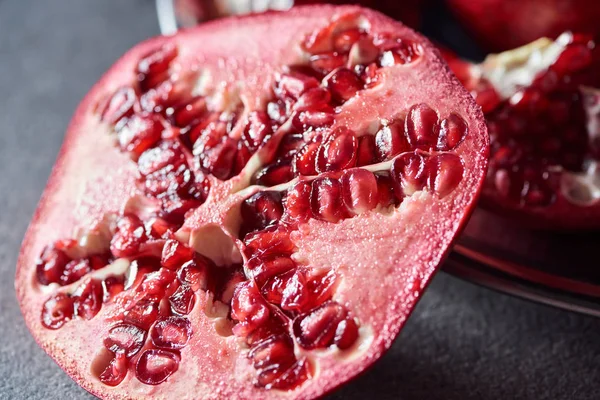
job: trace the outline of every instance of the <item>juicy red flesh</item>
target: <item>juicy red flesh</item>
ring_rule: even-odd
[[[294,352],[296,344],[306,350],[336,347],[340,350],[350,349],[360,340],[360,322],[346,306],[334,300],[340,278],[330,266],[307,265],[296,260],[292,233],[311,219],[326,223],[339,223],[368,212],[388,212],[419,189],[442,197],[453,191],[464,176],[460,157],[452,153],[468,133],[466,122],[457,114],[441,115],[424,102],[401,111],[391,120],[371,121],[376,129],[358,132],[333,123],[342,108],[379,84],[379,69],[417,62],[423,51],[419,45],[388,33],[375,35],[355,25],[338,31],[330,26],[307,37],[302,45],[308,55],[306,64],[285,66],[276,75],[264,109],[247,110],[233,92],[226,110],[219,109],[211,95],[192,94],[197,73],[170,73],[179,50],[168,44],[143,56],[135,70],[137,81],[108,95],[97,108],[102,121],[112,126],[118,148],[137,164],[139,190],[156,207],[149,212],[130,211],[111,217],[110,243],[104,254],[72,259],[65,240],[45,248],[36,267],[39,284],[59,283],[66,290],[48,299],[42,310],[42,324],[56,330],[73,319],[104,318],[110,327],[104,333],[104,346],[112,356],[97,377],[108,386],[117,386],[131,373],[142,383],[155,386],[168,379],[179,367],[183,351],[195,334],[189,315],[204,311],[207,318],[227,318],[232,332],[251,349],[247,354],[256,371],[254,385],[268,389],[290,390],[310,379],[315,370],[310,360]],[[246,169],[256,154],[263,163],[247,177],[255,189],[239,202],[239,229],[237,233],[245,264],[219,265],[175,239],[188,213],[202,205],[211,194],[211,182],[229,180]],[[119,258],[131,263],[127,274],[99,279],[94,271]],[[209,309],[227,309],[216,316],[208,314]]]

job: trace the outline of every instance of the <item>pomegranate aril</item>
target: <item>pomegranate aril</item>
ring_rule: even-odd
[[[320,146],[320,140],[307,143],[296,153],[292,162],[292,168],[295,175],[303,175],[307,176],[316,175],[316,164],[317,154],[319,150]]]
[[[103,295],[103,302],[107,302],[113,299],[117,294],[121,293],[124,289],[124,282],[123,277],[118,277],[112,276],[107,278],[102,281]]]
[[[185,104],[174,107],[167,110],[167,115],[169,120],[174,126],[182,128],[187,127],[195,123],[205,115],[208,111],[206,100],[204,97],[199,96],[195,97]]]
[[[468,133],[468,127],[466,122],[462,117],[452,112],[448,117],[443,119],[440,123],[438,140],[437,145],[437,149],[441,151],[447,151],[456,148],[462,141]]]
[[[128,152],[136,159],[145,151],[157,144],[161,138],[161,134],[164,128],[163,124],[159,116],[153,114],[139,115],[137,114],[128,119],[127,123],[117,132],[118,139],[121,150]]]
[[[400,190],[394,190],[395,185],[393,180],[390,176],[386,175],[376,175],[377,185],[378,200],[378,204],[382,207],[387,207],[400,201],[404,198],[404,193]]]
[[[434,149],[437,145],[438,139],[438,116],[437,112],[424,103],[420,103],[411,107],[406,118],[405,125],[406,135],[411,146],[421,149],[426,150]]]
[[[51,283],[59,283],[65,267],[71,260],[63,250],[57,248],[53,245],[45,247],[36,263],[36,274],[38,282],[43,285],[47,285]]]
[[[326,77],[323,83],[331,92],[333,98],[342,103],[354,97],[356,93],[364,87],[364,84],[358,76],[352,71],[346,68],[339,68]]]
[[[358,28],[353,28],[337,33],[334,37],[333,42],[333,46],[335,51],[342,52],[349,52],[353,45],[360,39],[367,34]]]
[[[319,86],[319,82],[313,77],[297,72],[291,72],[282,74],[281,75],[276,84],[275,92],[280,96],[294,99],[298,99],[301,95],[309,89]]]
[[[348,217],[347,212],[342,200],[342,191],[340,182],[338,180],[331,178],[317,178],[312,182],[311,199],[311,206],[312,214],[317,218],[329,222],[336,223],[343,219]]]
[[[551,66],[551,70],[558,74],[559,76],[563,76],[583,70],[588,67],[593,63],[593,54],[588,43],[582,44],[571,44],[564,49],[557,59]]]
[[[261,257],[256,256],[250,259],[247,265],[249,277],[254,279],[259,285],[263,285],[265,281],[272,277],[286,272],[295,268],[296,266],[295,262],[290,258],[285,256]]]
[[[304,274],[297,269],[285,283],[282,294],[281,302],[280,304],[282,309],[290,311],[296,311],[301,312],[306,311],[311,300]]]
[[[156,320],[158,316],[158,304],[154,302],[150,301],[141,301],[136,303],[130,308],[123,313],[124,322],[128,323],[133,324],[147,331],[150,327]]]
[[[160,268],[158,271],[146,274],[143,278],[139,286],[135,290],[135,300],[159,301],[164,295],[168,286],[173,282],[176,276],[174,272],[165,268]]]
[[[137,254],[139,250],[140,245],[147,240],[144,227],[140,219],[133,215],[125,215],[120,218],[117,223],[117,230],[111,241],[110,246],[111,252],[116,258],[125,257],[129,257]]]
[[[128,358],[129,358],[138,353],[141,349],[144,343],[146,336],[146,331],[145,331],[134,325],[128,324],[119,324],[112,327],[109,331],[107,336],[104,340],[104,344],[107,349],[114,353],[122,353]]]
[[[337,347],[343,350],[348,348],[352,346],[356,341],[359,335],[358,327],[354,319],[348,318],[339,323],[336,329],[334,340]]]
[[[354,133],[349,129],[340,127],[331,133],[320,146],[317,153],[316,162],[316,171],[320,173],[322,172],[337,171],[351,167],[355,165],[358,142]]]
[[[316,110],[320,110],[329,111],[330,109],[331,95],[329,91],[324,88],[319,87],[310,89],[303,94],[294,105],[294,111]]]
[[[103,288],[101,282],[94,279],[88,278],[76,289],[72,296],[74,302],[75,312],[77,316],[86,320],[92,319],[101,309],[103,301]]]
[[[255,344],[252,349],[248,354],[248,358],[252,360],[253,366],[257,369],[262,369],[271,366],[276,366],[280,368],[286,368],[290,366],[296,361],[294,353],[294,349],[293,342],[289,336],[285,335],[273,335],[268,338]]]
[[[268,306],[259,292],[254,281],[245,281],[237,285],[232,299],[231,308],[231,318],[239,322],[233,329],[235,335],[244,337],[269,320],[270,312]]]
[[[299,149],[304,143],[304,135],[297,133],[291,133],[284,135],[280,142],[277,151],[277,155],[279,155],[282,159],[286,159],[293,156]]]
[[[376,162],[376,154],[377,150],[375,138],[373,135],[366,134],[358,138],[358,144],[356,162],[356,166],[361,166],[370,165]]]
[[[197,254],[194,259],[184,263],[178,271],[177,276],[178,280],[183,284],[188,285],[194,291],[207,289],[207,280],[208,268],[213,263]]]
[[[161,170],[168,166],[174,166],[179,164],[185,162],[185,156],[178,141],[163,141],[156,147],[146,150],[139,158],[137,162],[139,171],[142,176],[145,176]]]
[[[192,290],[188,285],[181,285],[169,298],[169,302],[171,307],[171,311],[176,314],[181,315],[186,315],[190,313],[194,306],[195,302],[194,292]]]
[[[427,177],[426,164],[425,158],[420,153],[405,153],[394,160],[390,173],[390,175],[395,184],[395,192],[404,195],[411,195],[417,191],[422,190],[426,182]]]
[[[301,222],[308,220],[312,216],[310,196],[312,188],[310,182],[303,181],[299,181],[290,189],[288,191],[284,201],[284,219]]]
[[[150,335],[152,342],[156,347],[174,350],[179,350],[186,346],[192,334],[192,329],[190,321],[187,318],[178,316],[173,316],[162,319],[159,319],[150,331]]]
[[[237,150],[237,144],[234,139],[224,136],[220,142],[213,147],[206,148],[198,154],[195,147],[194,153],[198,155],[202,168],[209,172],[218,179],[225,180],[229,178],[231,173]]]
[[[330,52],[328,53],[324,53],[311,56],[309,60],[310,66],[314,69],[320,73],[324,75],[329,73],[337,68],[345,66],[347,62],[347,57],[344,53]]]
[[[282,161],[271,164],[257,172],[255,179],[256,184],[264,186],[273,186],[287,182],[293,179],[294,175],[292,170],[291,161]]]
[[[183,263],[188,261],[192,259],[194,251],[180,242],[174,239],[170,239],[165,242],[163,249],[161,261],[161,265],[168,269],[175,270],[180,267]]]
[[[99,380],[106,385],[113,387],[119,385],[123,381],[127,374],[128,368],[128,361],[126,356],[122,353],[118,353],[110,362],[106,368],[99,376]]]
[[[282,390],[288,390],[298,386],[311,377],[309,361],[305,358],[302,358],[289,368],[269,385],[265,388],[270,388]]]
[[[292,119],[292,124],[295,129],[300,130],[307,130],[311,128],[318,128],[327,127],[333,124],[334,120],[334,115],[332,109],[325,109],[323,110],[308,110],[297,112]]]
[[[370,210],[376,207],[378,203],[378,190],[376,177],[373,173],[367,170],[359,168],[356,168],[345,171],[341,178],[342,190],[342,195],[344,203],[349,211],[353,214],[357,215]]]
[[[412,63],[418,60],[422,54],[423,51],[420,45],[406,40],[401,40],[397,45],[383,52],[379,60],[380,67],[390,67],[399,64],[407,64]]]
[[[169,66],[172,60],[176,57],[178,52],[176,47],[172,44],[166,44],[161,47],[150,52],[140,59],[137,66],[138,80],[143,90],[146,91],[167,79]]]
[[[248,231],[259,230],[276,223],[281,219],[283,212],[283,208],[281,202],[281,196],[279,192],[271,191],[262,191],[254,194],[242,202],[241,207],[241,216],[243,221],[243,225]]]
[[[137,361],[136,368],[136,377],[140,382],[151,385],[157,385],[165,381],[170,376],[178,370],[180,359],[180,355],[175,352],[159,349],[154,349],[152,350],[145,350]]]
[[[429,189],[437,194],[441,197],[443,197],[451,193],[458,185],[463,178],[464,168],[459,156],[449,153],[442,153],[434,156],[428,159],[426,168],[428,175],[428,180],[427,184]]]
[[[156,87],[151,89],[142,95],[140,99],[140,105],[143,111],[150,113],[159,113],[166,114],[171,106],[172,106],[182,103],[191,98],[191,93],[192,85],[184,80],[179,80],[177,81],[165,81],[161,83]]]
[[[75,282],[83,277],[92,271],[89,259],[81,259],[79,260],[74,260],[70,262],[66,265],[60,278],[60,285],[66,285]]]
[[[377,152],[377,157],[378,161],[388,160],[399,154],[410,150],[410,147],[404,134],[404,124],[402,120],[393,122],[390,124],[382,127],[375,135],[375,141]]]
[[[372,39],[368,37],[364,37],[354,44],[350,50],[348,58],[348,67],[354,68],[364,66],[377,61],[380,51],[378,47],[374,45]]]
[[[342,321],[346,319],[347,315],[347,311],[345,307],[333,301],[329,301],[315,309],[296,318],[293,324],[293,330],[294,336],[299,345],[305,349],[326,348],[333,343],[338,325]]]
[[[63,293],[57,293],[51,297],[44,303],[41,314],[41,322],[44,327],[55,330],[61,328],[66,322],[70,321],[74,314],[74,303],[72,298]]]
[[[115,91],[114,93],[105,105],[104,109],[100,111],[102,121],[112,125],[116,124],[123,118],[128,117],[133,114],[134,109],[134,105],[137,99],[136,91],[131,86],[124,86]]]
[[[253,111],[248,116],[248,121],[243,134],[244,142],[250,151],[254,152],[269,138],[272,133],[271,121],[268,115],[262,111]]]

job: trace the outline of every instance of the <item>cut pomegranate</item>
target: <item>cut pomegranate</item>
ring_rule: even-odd
[[[446,0],[450,8],[480,43],[492,50],[505,50],[524,45],[542,37],[556,38],[563,32],[568,30],[581,32],[596,36],[600,34],[600,28],[597,22],[600,18],[600,3],[594,0],[531,0],[527,1],[511,0]]]
[[[389,348],[473,207],[485,174],[488,146],[484,119],[470,95],[450,73],[430,44],[411,30],[375,12],[352,6],[318,6],[224,21],[144,42],[123,57],[84,100],[68,133],[64,148],[23,245],[17,276],[17,290],[27,324],[40,344],[86,389],[104,399],[138,397],[317,398],[361,373]]]
[[[485,111],[491,140],[491,160],[481,205],[535,227],[555,229],[587,229],[600,227],[600,189],[597,166],[600,159],[596,139],[600,131],[595,123],[594,101],[587,101],[600,86],[600,76],[596,73],[600,65],[600,51],[593,40],[584,35],[565,33],[555,41],[540,39],[521,48],[490,56],[481,64],[470,64],[449,55],[449,63]],[[451,147],[462,140],[467,127],[461,117],[450,115],[440,123],[439,148]],[[456,167],[449,166],[449,170],[455,171]]]

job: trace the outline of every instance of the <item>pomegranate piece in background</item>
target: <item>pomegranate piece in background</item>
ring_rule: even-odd
[[[528,43],[543,37],[556,38],[565,31],[571,31],[585,33],[597,37],[600,33],[600,2],[595,0],[446,0],[450,9],[472,34],[477,41],[491,51],[498,51],[511,49]]]
[[[121,399],[151,395],[158,398],[317,398],[359,375],[389,348],[474,207],[484,178],[489,147],[484,118],[471,96],[451,73],[429,42],[410,29],[374,11],[353,6],[294,7],[291,11],[226,19],[170,36],[151,39],[131,50],[110,69],[79,106],[53,174],[23,244],[16,281],[19,300],[29,328],[42,347],[84,388],[102,398]]]
[[[600,49],[591,37],[581,34],[564,33],[555,41],[543,38],[520,48],[489,56],[480,64],[472,64],[461,60],[446,51],[448,63],[485,111],[491,143],[491,159],[481,204],[501,214],[512,216],[521,223],[534,227],[560,230],[597,229],[600,225],[600,139],[598,96],[600,84]],[[462,125],[449,120],[445,129],[448,141]]]

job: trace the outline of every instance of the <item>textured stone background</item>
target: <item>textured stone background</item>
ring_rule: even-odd
[[[153,2],[140,0],[62,0],[44,1],[22,0],[0,0],[0,206],[0,311],[0,399],[70,399],[91,398],[65,375],[37,346],[29,334],[21,317],[13,289],[14,268],[21,239],[41,193],[61,143],[65,128],[78,101],[107,68],[128,48],[139,41],[158,32]],[[331,399],[428,399],[433,400],[506,399],[600,399],[600,320],[528,303],[462,282],[445,274],[440,274],[425,295],[392,350],[365,375],[334,394]]]

